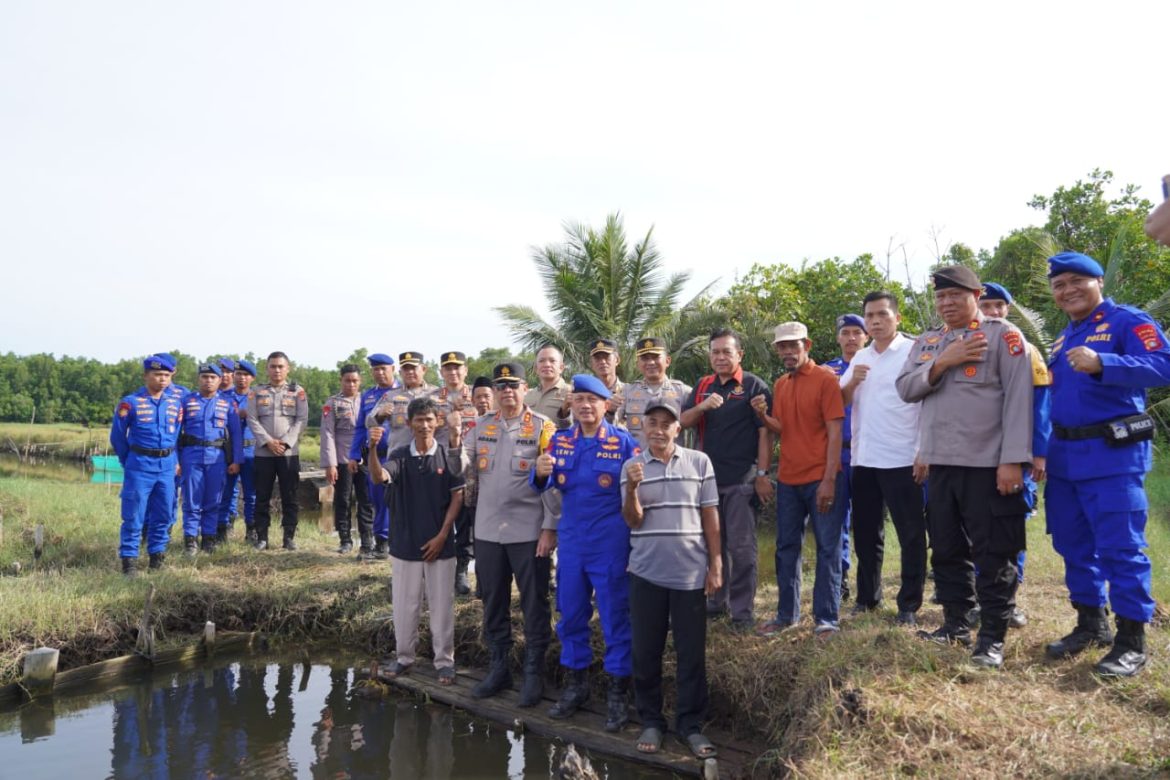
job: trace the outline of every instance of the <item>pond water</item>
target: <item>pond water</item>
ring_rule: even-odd
[[[316,665],[249,657],[239,661],[223,661],[193,670],[158,671],[134,684],[30,703],[15,711],[0,712],[0,776],[16,778],[211,778],[545,778],[554,776],[565,749],[560,743],[479,720],[451,708],[396,696],[374,700],[357,694],[358,673],[348,665]],[[624,762],[591,755],[592,766],[602,778],[652,778],[663,773]]]

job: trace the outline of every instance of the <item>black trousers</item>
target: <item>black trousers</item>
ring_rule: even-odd
[[[505,544],[484,541],[477,539],[475,543],[476,575],[483,594],[484,641],[489,647],[507,650],[512,646],[511,615],[512,579],[516,581],[519,590],[526,646],[547,648],[551,638],[551,614],[549,599],[550,557],[536,558],[537,541]]]
[[[455,524],[455,551],[457,560],[461,563],[465,563],[474,558],[474,531],[475,507],[464,506]]]
[[[300,471],[299,456],[284,456],[280,457],[256,457],[254,461],[254,470],[257,501],[256,505],[254,526],[258,539],[267,541],[271,517],[270,503],[276,481],[279,480],[282,506],[282,527],[289,531],[295,531],[298,523],[298,505],[297,492]]]
[[[1019,551],[1025,547],[1025,521],[1028,508],[1022,494],[1002,496],[997,492],[995,467],[930,466],[928,496],[928,527],[937,594],[949,622],[965,624],[965,614],[978,602],[981,608],[980,636],[1002,642],[1009,617],[1015,606],[1015,595],[1018,584],[1016,561]]]
[[[338,474],[334,489],[333,507],[334,511],[334,524],[342,543],[352,543],[350,512],[352,504],[351,498],[356,497],[356,512],[360,537],[371,537],[373,533],[373,505],[368,494],[368,483],[365,473],[360,469],[356,475],[350,473],[347,464],[338,465]]]
[[[856,466],[852,470],[852,517],[854,540],[854,552],[857,558],[857,605],[874,608],[882,599],[881,579],[884,556],[884,507],[889,509],[901,549],[901,585],[897,595],[897,609],[903,612],[916,612],[922,607],[927,565],[926,521],[922,486],[914,483],[912,466],[886,469]]]
[[[656,585],[631,573],[629,577],[630,620],[632,628],[632,659],[635,700],[638,715],[643,727],[653,726],[665,731],[666,721],[663,715],[662,662],[668,630],[673,634],[677,663],[676,732],[684,737],[699,732],[708,707],[708,692],[705,666],[706,618],[706,598],[703,590],[675,590]]]

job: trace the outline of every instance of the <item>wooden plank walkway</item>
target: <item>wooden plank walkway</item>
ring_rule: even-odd
[[[479,717],[555,739],[598,753],[672,772],[678,775],[711,778],[739,778],[748,776],[757,751],[726,734],[710,730],[704,732],[717,748],[719,757],[704,761],[696,758],[676,740],[673,731],[665,734],[662,750],[655,754],[640,753],[634,744],[642,728],[634,719],[618,734],[604,731],[604,702],[592,697],[585,707],[568,720],[554,720],[547,715],[547,710],[559,697],[559,691],[545,690],[544,703],[532,708],[519,708],[516,704],[519,693],[510,689],[488,699],[475,699],[470,696],[471,688],[484,677],[484,670],[458,668],[456,682],[449,686],[440,685],[429,661],[420,660],[408,674],[391,680],[380,678],[382,682],[437,702],[457,707]]]

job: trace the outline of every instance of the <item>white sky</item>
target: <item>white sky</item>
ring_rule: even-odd
[[[330,368],[357,346],[392,353],[506,346],[510,340],[492,305],[543,300],[529,248],[561,239],[565,219],[600,225],[609,211],[622,210],[631,240],[652,226],[669,269],[693,271],[693,289],[718,278],[723,290],[754,263],[884,254],[891,236],[906,242],[919,274],[932,259],[931,226],[947,240],[990,249],[1011,229],[1043,221],[1025,202],[1102,166],[1157,200],[1160,176],[1170,171],[1170,104],[1166,100],[1170,2],[984,2],[692,3],[684,2],[494,3],[78,2],[5,3],[0,15],[0,351],[84,355],[109,360],[177,347],[195,355],[282,349],[301,362]]]

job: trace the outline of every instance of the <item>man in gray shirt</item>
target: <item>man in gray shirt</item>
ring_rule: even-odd
[[[550,555],[556,546],[561,497],[556,490],[537,493],[529,488],[529,475],[539,454],[557,428],[551,420],[527,407],[522,401],[527,390],[523,365],[508,361],[494,366],[492,381],[497,411],[479,416],[464,438],[464,477],[476,490],[475,553],[477,581],[482,590],[484,621],[483,635],[492,656],[488,675],[471,691],[475,698],[487,698],[512,685],[509,657],[513,641],[510,614],[513,577],[519,589],[526,645],[525,678],[518,704],[525,707],[537,705],[542,695],[544,659],[551,637],[551,613],[549,605]]]
[[[363,538],[372,536],[373,508],[368,496],[368,486],[365,479],[355,479],[355,475],[348,467],[350,450],[357,428],[362,422],[359,417],[361,398],[361,373],[358,365],[348,364],[341,368],[341,391],[329,398],[323,406],[320,427],[320,465],[324,468],[327,482],[334,488],[333,503],[335,528],[339,536],[338,554],[349,554],[353,549],[350,517],[351,499],[356,493],[359,531]]]
[[[722,577],[717,487],[712,462],[705,453],[676,445],[681,428],[678,407],[669,399],[661,398],[650,402],[642,413],[648,448],[628,461],[622,475],[623,516],[631,530],[629,563],[630,613],[635,701],[643,729],[636,746],[640,752],[658,752],[667,723],[662,713],[662,658],[668,629],[673,634],[677,660],[676,733],[700,759],[714,756],[714,746],[699,732],[707,705],[705,664],[706,596],[720,588]]]
[[[933,272],[935,308],[946,325],[925,332],[914,344],[895,383],[899,395],[907,404],[921,401],[919,459],[929,470],[927,521],[937,593],[944,610],[944,624],[934,632],[919,634],[940,642],[971,644],[968,614],[978,600],[982,613],[978,640],[971,659],[976,666],[999,668],[1003,661],[1003,644],[1018,584],[1015,560],[1025,545],[1025,520],[1028,509],[1024,496],[1022,467],[1032,460],[1032,379],[1026,344],[1017,328],[1002,319],[984,317],[977,306],[982,287],[975,273],[964,266],[944,266]]]
[[[285,353],[277,351],[268,355],[266,367],[269,383],[255,386],[249,393],[247,405],[247,424],[256,442],[254,472],[257,499],[254,528],[257,537],[254,544],[257,550],[267,550],[270,519],[270,503],[275,483],[279,480],[282,508],[283,545],[286,550],[296,550],[294,538],[298,520],[297,490],[300,470],[298,441],[307,424],[308,406],[305,391],[294,382],[288,382],[289,361]]]

